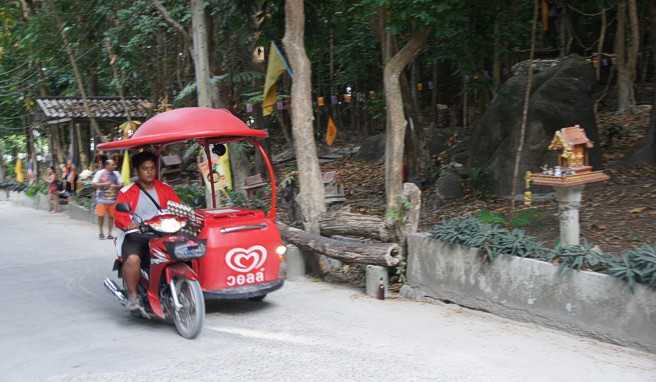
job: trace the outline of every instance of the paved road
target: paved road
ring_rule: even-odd
[[[112,259],[110,242],[97,240],[95,226],[0,201],[0,381],[322,381],[656,381],[656,356],[528,324],[519,323],[451,305],[434,305],[398,300],[379,301],[365,297],[359,290],[311,281],[290,282],[263,303],[216,303],[209,305],[205,329],[197,340],[191,341],[179,337],[170,325],[130,318],[103,288],[101,280],[109,274]]]

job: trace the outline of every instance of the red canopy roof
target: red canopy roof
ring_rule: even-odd
[[[216,109],[195,107],[177,109],[158,114],[141,125],[131,138],[101,144],[97,147],[102,150],[124,149],[147,145],[169,143],[194,139],[215,138],[241,138],[246,137],[265,138],[269,135],[266,131],[251,129],[243,122],[225,109]]]

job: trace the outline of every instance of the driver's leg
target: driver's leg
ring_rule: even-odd
[[[131,233],[125,236],[122,247],[123,260],[122,273],[127,289],[128,295],[128,303],[126,307],[130,310],[139,309],[140,305],[138,295],[138,286],[141,276],[141,256],[146,255],[148,248],[148,238],[136,233]]]
[[[140,258],[139,254],[129,254],[126,258],[123,264],[122,269],[122,276],[126,282],[126,284],[128,291],[128,299],[133,301],[138,298],[137,289],[138,284],[141,276],[140,273]]]

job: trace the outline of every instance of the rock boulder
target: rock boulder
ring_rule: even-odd
[[[547,148],[555,131],[571,125],[578,124],[585,129],[587,135],[593,142],[598,143],[598,132],[593,110],[594,103],[591,94],[595,79],[592,65],[579,56],[569,56],[555,65],[536,70],[529,103],[525,142],[519,169],[520,181],[527,170],[535,171],[545,163],[551,163],[549,153]],[[513,168],[520,134],[524,94],[527,82],[526,73],[518,73],[507,81],[499,90],[472,135],[469,167],[485,169],[493,176],[494,182],[493,189],[496,194],[506,196],[511,193]],[[590,153],[590,160],[593,167],[598,168],[601,164],[601,154],[597,145]]]

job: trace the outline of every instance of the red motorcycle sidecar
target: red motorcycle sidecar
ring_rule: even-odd
[[[284,283],[284,255],[286,250],[274,221],[262,211],[237,208],[202,209],[198,212],[204,217],[204,225],[198,238],[206,241],[206,255],[192,263],[193,269],[197,272],[202,289],[206,298],[233,299],[262,299],[269,293],[282,287]]]

